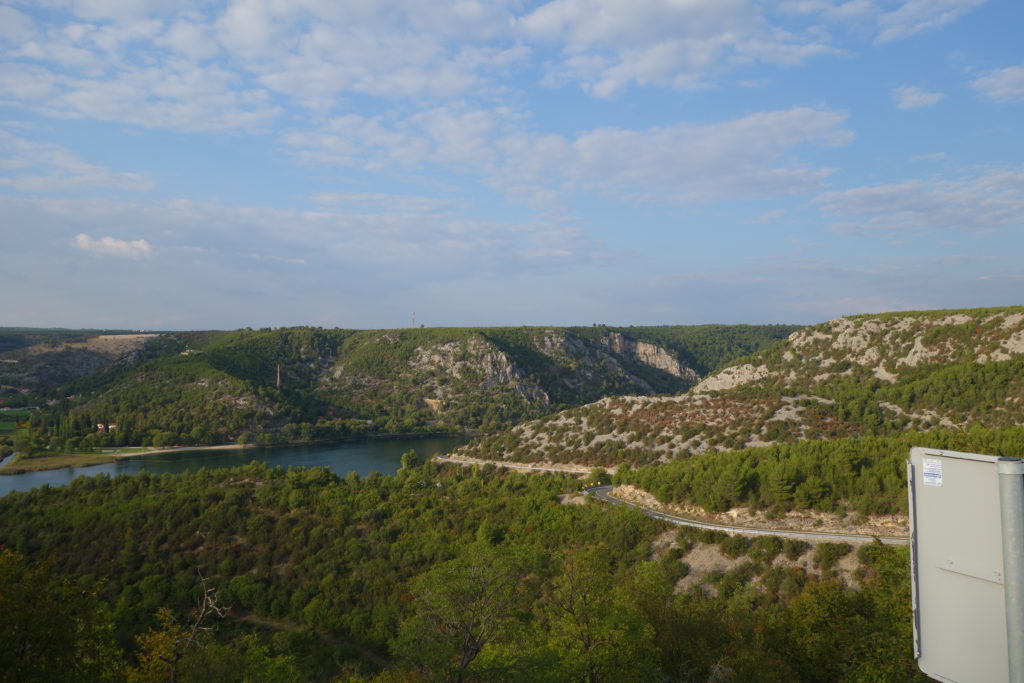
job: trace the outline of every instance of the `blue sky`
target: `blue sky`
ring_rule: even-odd
[[[0,0],[0,325],[185,329],[309,325],[368,328],[425,325],[813,323],[851,313],[1021,304],[1024,275],[1024,4],[1016,0],[562,0],[539,1],[233,0],[226,2],[167,2],[163,0]]]

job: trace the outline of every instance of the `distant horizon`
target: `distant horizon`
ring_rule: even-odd
[[[256,331],[298,328],[329,329],[363,331],[383,330],[438,329],[540,328],[602,327],[615,328],[730,326],[811,326],[846,317],[881,315],[935,313],[980,310],[1001,310],[1017,308],[1024,309],[1024,304],[1011,304],[1002,306],[979,306],[952,308],[946,307],[927,309],[876,311],[861,313],[852,313],[812,322],[734,322],[664,323],[610,323],[604,322],[584,324],[568,323],[535,323],[480,325],[434,325],[418,324],[414,326],[368,327],[331,326],[307,324],[285,325],[245,325],[237,327],[170,328],[106,327],[71,327],[60,325],[0,325],[0,331],[22,329],[33,330],[81,331],[139,333],[209,332],[229,332],[245,330]]]
[[[20,325],[0,325],[0,330],[44,330],[78,332],[158,333],[189,332],[211,332],[256,331],[306,328],[311,329],[326,329],[363,331],[384,330],[452,329],[503,329],[526,328],[575,328],[606,327],[610,328],[655,327],[747,326],[766,326],[770,325],[801,326],[802,323],[768,322],[770,323],[691,323],[627,324],[599,323],[583,324],[531,324],[527,323],[510,325],[422,325],[399,327],[345,327],[316,325],[244,326],[232,328],[215,327],[207,328],[165,328],[101,327],[34,326]]]
[[[1024,58],[1019,47],[1024,3],[1006,0],[783,1],[466,0],[458,3],[312,3],[299,0],[222,0],[169,3],[69,0],[59,3],[0,2],[0,246],[0,319],[31,325],[173,330],[307,325],[348,329],[396,329],[416,311],[417,323],[472,327],[514,326],[523,320],[640,320],[647,324],[807,324],[875,311],[965,308],[1017,300],[1024,278]]]

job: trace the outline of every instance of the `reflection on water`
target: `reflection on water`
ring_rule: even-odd
[[[399,469],[401,454],[414,449],[422,458],[447,453],[467,441],[466,437],[448,436],[444,437],[377,439],[328,445],[213,451],[181,451],[122,459],[110,464],[27,473],[0,477],[0,496],[12,491],[24,491],[45,485],[55,486],[67,484],[79,476],[135,474],[143,470],[156,474],[177,473],[204,467],[210,469],[245,465],[255,460],[271,467],[307,467],[326,466],[342,477],[354,470],[362,476],[375,472],[392,475]]]

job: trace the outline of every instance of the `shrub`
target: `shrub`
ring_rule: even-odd
[[[758,536],[752,543],[748,554],[753,559],[758,562],[765,564],[771,563],[778,554],[783,550],[784,544],[782,539],[776,536]]]
[[[807,542],[797,539],[785,539],[783,546],[783,550],[787,558],[791,561],[796,561],[807,549],[809,544]]]
[[[813,566],[824,571],[831,569],[840,558],[850,553],[852,549],[851,545],[847,543],[821,543],[816,547],[813,557]]]
[[[722,540],[720,544],[720,548],[723,554],[733,558],[739,557],[746,554],[751,544],[748,538],[739,534],[735,534]]]

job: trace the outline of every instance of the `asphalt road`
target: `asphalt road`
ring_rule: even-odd
[[[873,542],[876,538],[884,544],[897,545],[906,545],[910,540],[906,537],[883,537],[835,533],[773,529],[766,529],[726,525],[696,521],[662,513],[611,496],[612,486],[595,486],[585,489],[585,493],[610,503],[624,505],[638,509],[653,518],[663,520],[677,525],[749,535],[772,535],[784,538],[795,538],[807,540],[860,543]]]

